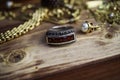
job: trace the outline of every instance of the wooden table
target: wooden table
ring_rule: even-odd
[[[68,24],[74,26],[76,30],[77,41],[74,43],[66,45],[60,46],[50,46],[46,44],[45,39],[45,33],[49,28],[54,26],[54,24],[44,22],[38,27],[26,34],[18,38],[8,42],[1,45],[0,46],[0,54],[3,54],[9,51],[13,50],[20,49],[24,50],[27,54],[26,58],[21,61],[21,62],[14,64],[10,64],[0,63],[0,80],[120,80],[120,39],[119,35],[115,37],[112,39],[108,39],[104,38],[104,32],[100,31],[96,31],[92,33],[88,34],[82,34],[80,33],[80,29],[81,23],[85,21],[86,20],[96,23],[96,21],[92,18],[88,18],[89,13],[88,11],[84,11],[80,14],[82,15],[81,20],[76,23],[72,24]],[[1,22],[0,23],[0,32],[1,32],[18,25],[24,22],[16,21],[3,21]],[[13,25],[11,26],[8,25]]]

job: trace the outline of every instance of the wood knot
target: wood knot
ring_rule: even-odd
[[[12,50],[14,51],[7,52],[5,55],[5,59],[7,63],[17,63],[24,59],[26,56],[26,52],[22,50]]]

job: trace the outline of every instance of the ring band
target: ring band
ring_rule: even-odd
[[[76,41],[75,35],[75,31],[73,27],[71,26],[56,26],[48,30],[46,34],[46,38],[47,44],[56,45],[60,45],[74,42]]]

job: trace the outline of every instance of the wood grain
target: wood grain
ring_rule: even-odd
[[[97,61],[93,62],[90,64],[79,66],[66,70],[61,72],[48,75],[43,77],[44,78],[34,79],[37,80],[119,80],[120,78],[120,68],[119,70],[120,66],[120,56],[114,56],[114,59],[113,57],[108,59],[102,60],[98,62]]]
[[[10,64],[0,63],[0,80],[36,80],[36,78],[41,78],[38,80],[86,80],[90,80],[89,78],[91,78],[91,80],[103,80],[102,78],[107,78],[104,80],[120,80],[119,76],[118,78],[120,71],[116,69],[120,68],[119,62],[120,64],[120,58],[110,59],[116,56],[120,56],[120,38],[119,36],[115,37],[112,39],[105,39],[103,33],[104,32],[98,31],[88,34],[81,34],[80,31],[80,24],[86,20],[96,23],[96,22],[93,18],[89,18],[86,16],[82,16],[80,21],[74,24],[68,24],[74,26],[76,30],[77,37],[77,41],[75,43],[61,46],[50,46],[46,44],[45,39],[45,34],[46,32],[49,28],[54,26],[54,24],[44,22],[38,27],[21,37],[0,45],[0,54],[3,54],[9,51],[18,49],[22,49],[27,53],[27,57],[25,59],[18,63],[14,64]],[[0,32],[4,31],[4,29],[8,29],[9,27],[7,23],[4,28],[2,25],[0,27]],[[81,15],[88,15],[90,14],[86,11],[81,13]],[[113,73],[114,76],[118,75],[118,76],[114,78],[110,78],[110,77]],[[13,23],[9,21],[9,25],[13,24]],[[108,74],[111,70],[112,74]],[[0,24],[6,23],[5,22],[1,22]],[[103,73],[107,73],[103,75],[102,76]],[[57,79],[55,78],[60,77]],[[18,21],[17,24],[19,24]],[[83,65],[88,65],[86,66]],[[117,65],[115,66],[112,65]]]

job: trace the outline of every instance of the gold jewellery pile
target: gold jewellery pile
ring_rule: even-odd
[[[119,35],[120,31],[120,26],[119,28],[120,22],[120,1],[118,0],[106,0],[101,2],[103,3],[101,4],[94,9],[95,8],[87,8],[89,9],[91,13],[94,17],[96,20],[97,21],[101,23],[102,29],[102,33],[105,33],[105,38],[107,38],[111,39],[116,36],[117,37]]]
[[[31,18],[27,21],[23,23],[25,24],[21,24],[17,27],[12,28],[14,29],[8,30],[6,32],[0,33],[0,44],[4,43],[11,40],[23,35],[29,31],[34,29],[36,27],[40,25],[44,20],[52,22],[58,24],[63,24],[76,21],[77,20],[80,18],[80,8],[78,8],[78,7],[74,5],[75,0],[63,0],[64,2],[64,6],[55,8],[53,6],[53,9],[49,9],[48,7],[42,7],[42,6],[33,13],[32,18]],[[47,0],[50,1],[55,1],[55,0]],[[57,0],[56,1],[60,1],[61,0]],[[41,0],[43,1],[45,0]],[[66,16],[67,14],[67,18]]]
[[[99,9],[97,9],[93,12],[92,12],[94,15],[96,19],[97,20],[103,22],[103,23],[114,24],[114,23],[120,25],[120,1],[118,0],[109,0],[107,1],[107,0],[102,2],[104,3],[97,8]]]

